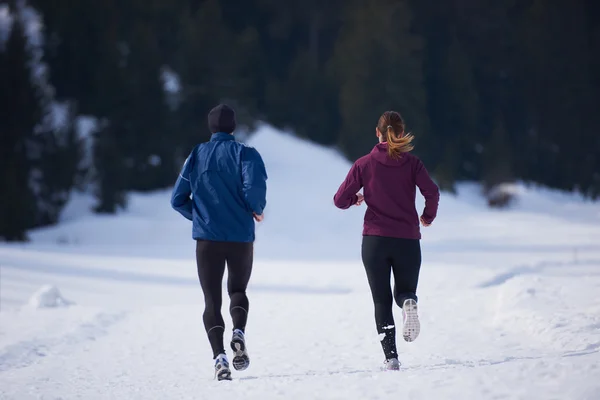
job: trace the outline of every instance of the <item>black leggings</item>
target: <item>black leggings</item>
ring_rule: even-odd
[[[381,338],[381,342],[386,359],[397,358],[396,343],[396,333],[392,309],[394,299],[401,308],[405,300],[410,299],[417,301],[416,293],[421,262],[420,240],[416,239],[406,239],[372,236],[364,236],[362,244],[362,258],[371,291],[374,304],[377,331]],[[390,272],[394,274],[394,283],[393,296],[390,284]]]
[[[227,288],[230,299],[230,312],[233,322],[233,328],[244,331],[246,326],[249,307],[249,301],[246,295],[246,289],[252,272],[253,256],[253,243],[203,241],[197,240],[196,256],[199,280],[204,294],[205,308],[203,320],[213,352],[213,357],[225,352],[223,343],[224,327],[224,321],[221,313],[222,299],[222,283],[226,263],[228,268],[228,275]]]

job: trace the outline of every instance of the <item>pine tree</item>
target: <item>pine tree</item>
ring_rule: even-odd
[[[457,34],[455,32],[447,34],[448,45],[440,51],[441,58],[435,62],[435,73],[438,81],[429,94],[430,102],[429,106],[433,132],[430,137],[426,147],[434,157],[429,157],[432,171],[439,181],[440,186],[444,189],[453,189],[455,182],[466,179],[477,179],[479,176],[477,168],[479,158],[477,150],[481,145],[481,140],[478,136],[479,122],[479,96],[476,85],[471,60]]]
[[[131,157],[133,145],[126,149],[124,143],[133,139],[125,135],[128,122],[127,114],[132,100],[127,97],[126,77],[124,72],[127,44],[123,40],[129,23],[126,19],[127,2],[83,0],[70,4],[58,0],[31,0],[32,5],[43,17],[45,32],[44,60],[51,72],[51,83],[55,90],[56,100],[73,104],[78,113],[92,116],[102,123],[94,134],[93,160],[94,184],[99,201],[96,212],[113,212],[120,206],[125,206],[130,172],[127,156]],[[62,133],[71,138],[72,133]]]
[[[270,123],[283,128],[292,128],[297,135],[325,145],[337,144],[337,137],[340,124],[338,102],[338,88],[335,80],[328,73],[327,67],[332,55],[332,51],[342,18],[345,2],[338,0],[323,1],[313,0],[288,4],[272,0],[260,0],[260,6],[270,15],[266,27],[268,35],[268,46],[274,49],[268,52],[270,73],[267,80],[266,105]]]
[[[597,133],[600,118],[596,110],[598,103],[598,89],[594,85],[594,75],[598,74],[593,67],[594,52],[592,46],[593,37],[589,37],[586,1],[580,0],[549,6],[545,1],[533,0],[520,19],[519,31],[525,39],[520,45],[520,51],[526,61],[521,72],[530,126],[525,144],[531,156],[520,172],[525,179],[541,182],[560,189],[580,191],[591,196],[600,194],[600,176],[598,172],[600,144]]]
[[[270,121],[276,125],[285,128],[293,128],[294,132],[298,135],[320,144],[329,145],[336,145],[339,125],[339,111],[337,105],[337,86],[326,74],[325,70],[319,70],[313,63],[313,56],[307,51],[301,51],[290,66],[288,75],[283,82],[272,82],[267,95],[268,99]]]
[[[76,134],[74,122],[75,114],[73,106],[63,105],[63,120],[61,126],[53,126],[47,122],[43,126],[42,131],[37,133],[31,144],[37,149],[36,156],[30,159],[31,168],[31,180],[33,192],[36,199],[36,226],[52,225],[58,222],[62,210],[69,199],[74,186],[81,157],[81,146]]]
[[[178,144],[186,154],[194,145],[210,138],[206,117],[210,109],[220,102],[227,102],[236,109],[239,129],[254,122],[249,117],[256,108],[256,99],[249,95],[256,87],[257,72],[253,68],[263,62],[258,47],[258,39],[255,29],[247,28],[237,36],[228,27],[223,20],[222,8],[218,0],[205,0],[197,10],[188,11],[181,19],[182,29],[180,33],[184,44],[178,53],[173,66],[180,77],[183,88],[181,105],[177,111],[176,119],[181,122],[177,130],[180,139]]]
[[[125,134],[117,140],[125,151],[130,150],[125,156],[133,161],[129,170],[129,180],[128,189],[147,191],[166,187],[172,184],[177,173],[175,168],[172,133],[167,130],[170,115],[161,78],[161,56],[156,34],[152,29],[153,10],[145,1],[143,5],[149,15],[144,18],[139,18],[133,21],[127,43],[129,49],[126,65],[123,71],[125,76],[124,89],[129,106],[125,112],[127,120]]]
[[[494,128],[490,137],[485,145],[482,153],[483,175],[484,190],[488,191],[500,184],[512,182],[514,178],[512,169],[511,144],[508,138],[508,134],[501,116],[495,118]]]
[[[71,3],[60,0],[27,0],[39,12],[43,19],[45,39],[43,60],[52,72],[52,83],[58,101],[75,101],[78,112],[84,115],[94,115],[100,118],[104,117],[113,99],[102,99],[107,76],[112,74],[111,66],[117,63],[117,58],[122,47],[119,42],[123,14],[120,10],[124,3],[117,0],[80,0]]]
[[[126,172],[132,167],[133,163],[127,163],[127,159],[122,150],[119,137],[125,135],[125,132],[119,130],[122,125],[119,120],[108,121],[104,120],[98,130],[94,135],[95,140],[94,151],[95,183],[95,195],[98,201],[94,209],[97,213],[112,214],[116,213],[119,208],[125,208],[127,204],[127,199],[126,194],[128,179]]]
[[[30,152],[36,126],[41,120],[42,116],[39,93],[32,83],[30,59],[27,49],[27,43],[22,22],[17,14],[13,13],[12,29],[3,51],[0,51],[0,106],[3,111],[0,118],[0,188],[0,236],[9,241],[22,241],[27,239],[26,231],[34,226],[36,209],[34,196],[30,187]]]
[[[340,87],[340,96],[339,103],[342,122],[339,131],[339,144],[346,155],[353,160],[368,152],[376,142],[375,129],[378,118],[384,111],[395,110],[401,113],[407,123],[408,130],[412,131],[419,138],[426,133],[429,125],[426,107],[426,99],[422,74],[422,39],[411,32],[412,15],[408,1],[378,0],[367,2],[354,2],[348,8],[344,25],[335,49],[335,54],[332,65],[332,76],[338,79]]]

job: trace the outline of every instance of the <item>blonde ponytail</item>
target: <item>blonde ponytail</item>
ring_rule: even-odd
[[[388,155],[393,159],[399,159],[403,153],[407,153],[414,149],[412,142],[415,137],[411,134],[402,134],[405,132],[400,132],[400,136],[396,134],[392,125],[388,125],[386,131],[386,141],[388,145]]]

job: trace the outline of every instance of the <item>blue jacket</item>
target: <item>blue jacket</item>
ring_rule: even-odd
[[[233,134],[223,133],[214,133],[209,142],[198,144],[186,160],[172,193],[171,204],[174,209],[193,222],[193,239],[200,240],[239,242],[253,242],[255,238],[255,227],[253,212],[261,216],[266,205],[266,185],[267,175],[263,161],[258,151],[235,140]]]

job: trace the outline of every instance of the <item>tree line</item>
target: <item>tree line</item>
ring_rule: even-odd
[[[0,189],[0,237],[10,240],[25,240],[27,229],[55,223],[73,187],[92,187],[98,200],[96,212],[113,213],[126,205],[126,193],[170,187],[191,147],[209,138],[205,115],[214,104],[225,101],[236,108],[240,124],[251,130],[256,121],[265,121],[319,144],[338,147],[351,162],[371,150],[376,120],[384,110],[399,110],[416,139],[415,153],[422,158],[443,189],[453,190],[454,184],[467,179],[482,182],[486,188],[518,180],[581,193],[595,199],[600,193],[600,32],[600,2],[589,0],[547,2],[542,0],[343,0],[288,2],[269,0],[28,0],[25,4],[10,0],[4,6],[13,21],[0,38]],[[83,115],[95,121],[88,137],[76,128]],[[40,21],[39,44],[30,38],[31,20]],[[165,90],[165,79],[176,82],[176,90]]]

